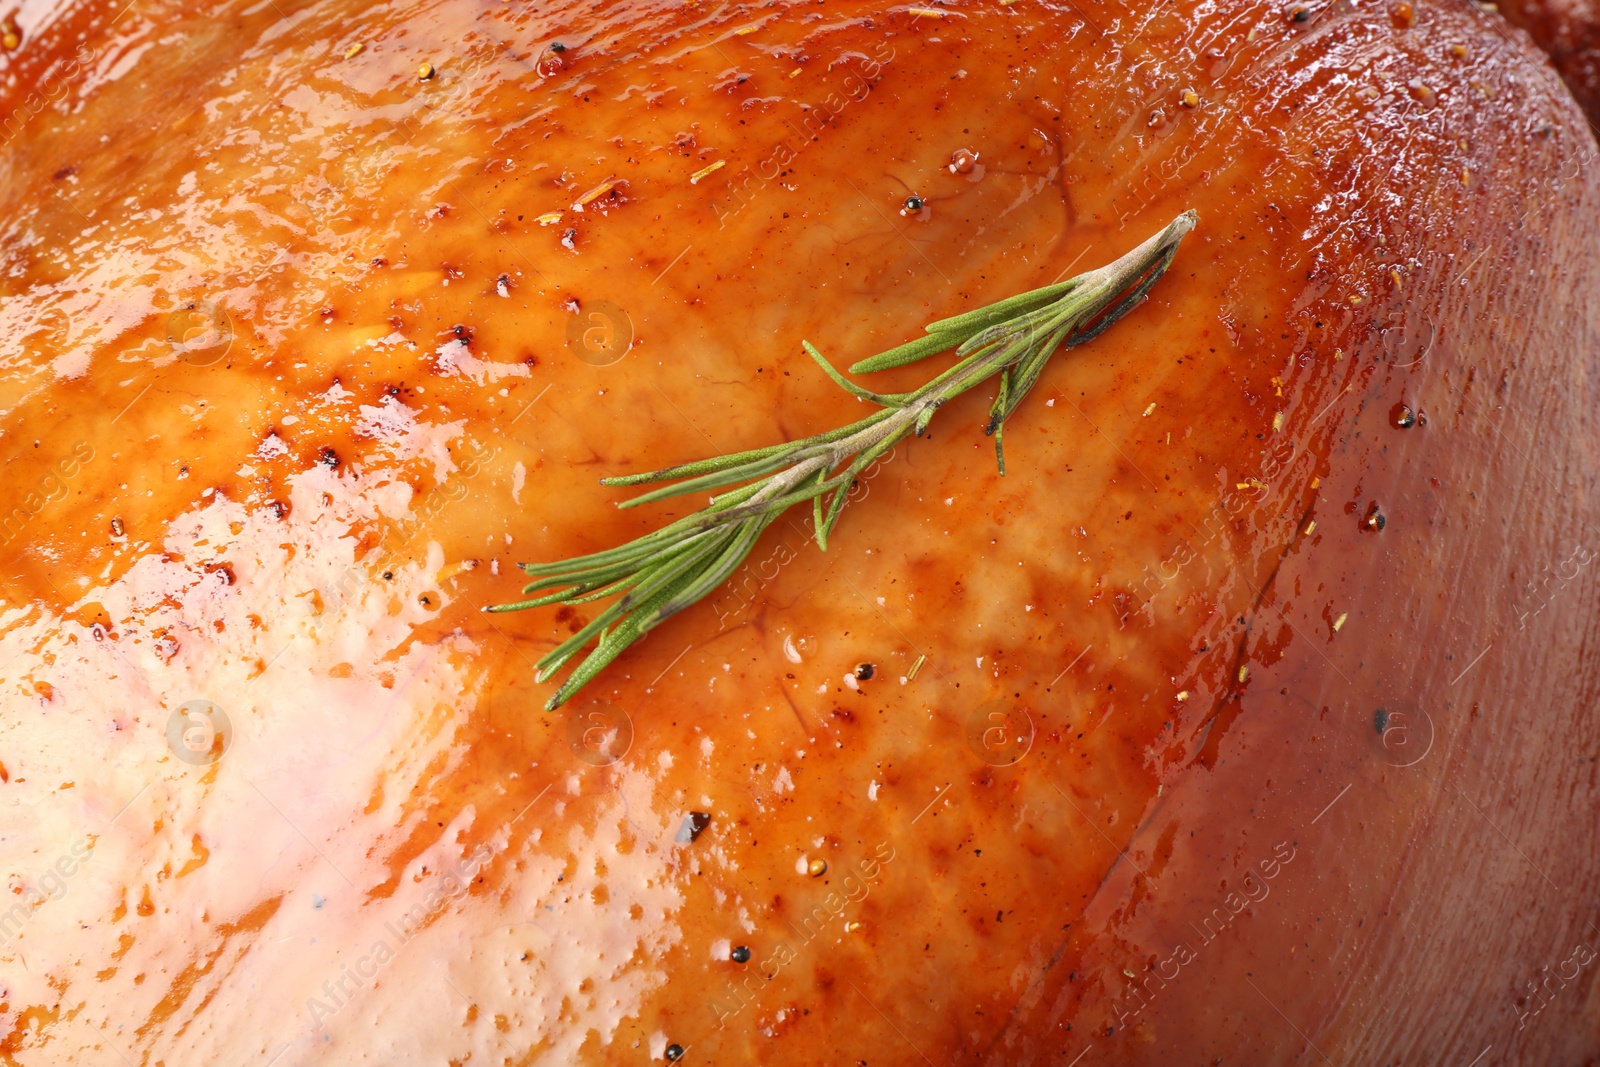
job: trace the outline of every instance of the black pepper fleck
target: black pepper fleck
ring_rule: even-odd
[[[690,812],[685,816],[675,837],[675,841],[682,843],[691,842],[698,838],[711,821],[711,814],[701,812]]]

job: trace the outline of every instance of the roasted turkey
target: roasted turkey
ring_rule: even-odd
[[[1600,716],[1600,415],[1600,191],[1593,130],[1544,53],[1498,12],[1472,3],[1050,0],[579,3],[23,0],[0,39],[0,503],[0,875],[0,1060],[16,1065],[609,1064],[1592,1064],[1600,1053]],[[838,368],[922,334],[924,325],[1110,263],[1189,209],[1199,220],[1145,300],[1098,338],[1058,353],[1007,428],[1004,478],[984,426],[992,388],[967,393],[869,473],[821,552],[800,509],[771,528],[727,584],[653,630],[556,712],[532,665],[594,616],[596,604],[483,613],[522,594],[518,566],[609,549],[704,505],[687,498],[623,510],[608,478],[818,434],[867,414],[801,351],[808,340]],[[856,380],[872,390],[910,390],[953,361],[949,355]]]

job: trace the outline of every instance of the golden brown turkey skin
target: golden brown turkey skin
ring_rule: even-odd
[[[1577,1063],[1600,1048],[1596,986],[1596,324],[1594,140],[1553,73],[1468,6],[962,3],[921,9],[829,1],[756,7],[475,3],[184,6],[27,5],[0,113],[24,117],[0,153],[6,598],[0,621],[3,1045],[9,1063],[258,1063],[749,1063]],[[597,478],[819,432],[866,413],[800,355],[806,338],[842,365],[917,334],[922,324],[1112,259],[1190,207],[1201,221],[1148,301],[1095,343],[1059,357],[1009,428],[1005,479],[981,430],[988,397],[964,396],[874,475],[822,555],[796,523],[773,530],[727,589],[655,631],[556,716],[530,665],[588,616],[552,609],[489,618],[477,609],[517,595],[513,564],[604,549],[696,506],[694,501],[619,512]],[[920,365],[872,380],[904,388],[934,372]]]

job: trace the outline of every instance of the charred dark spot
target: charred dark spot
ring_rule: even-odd
[[[697,839],[709,824],[711,820],[711,814],[700,812],[689,812],[684,818],[674,840],[681,843],[691,842]]]
[[[855,669],[855,677],[859,680],[864,681],[872,679],[875,674],[875,666],[869,662],[864,662],[857,665]]]
[[[65,165],[53,174],[53,180],[58,182],[63,181],[75,174],[76,170],[74,165]]]
[[[338,468],[340,464],[340,459],[335,450],[329,446],[324,446],[320,449],[319,456],[319,462],[324,465],[332,469]]]

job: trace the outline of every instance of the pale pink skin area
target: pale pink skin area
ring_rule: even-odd
[[[1600,1050],[1596,528],[1600,190],[1586,121],[1532,45],[1471,5],[1329,4],[1306,14],[1261,4],[991,3],[892,9],[846,0],[753,7],[488,3],[241,5],[210,12],[148,0],[134,4],[25,3],[0,95],[0,437],[6,569],[0,617],[0,1049],[15,1064],[661,1063],[813,1064],[1580,1063]],[[478,612],[519,595],[515,564],[605,549],[700,505],[693,499],[619,512],[600,478],[806,435],[867,415],[800,353],[805,338],[842,366],[920,333],[922,324],[1114,259],[1188,208],[1201,220],[1146,303],[1092,344],[1059,356],[1008,427],[1005,478],[982,431],[989,391],[963,396],[873,476],[821,554],[798,514],[769,533],[729,587],[657,629],[555,715],[531,666],[595,609]],[[949,362],[941,357],[869,381],[907,389]],[[690,811],[712,815],[693,841],[674,840]],[[627,716],[613,756],[593,747]]]

